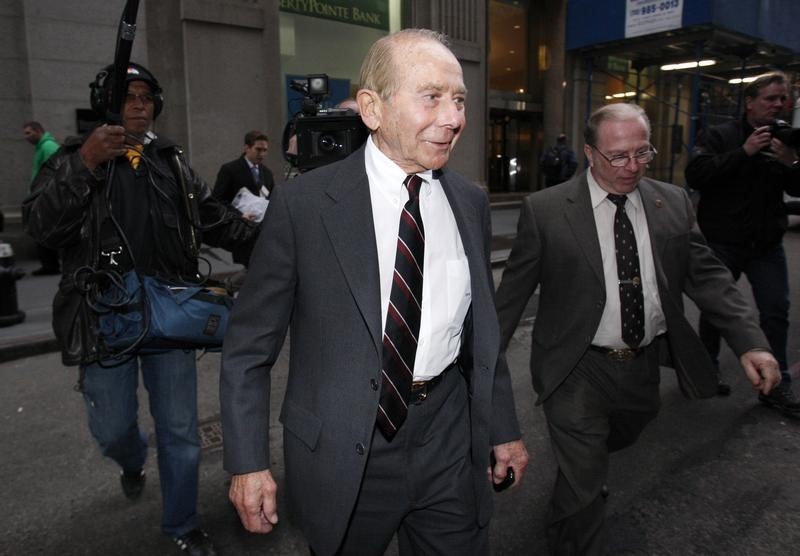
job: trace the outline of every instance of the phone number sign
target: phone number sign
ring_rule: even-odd
[[[625,28],[625,37],[627,38],[660,32],[681,27],[682,23],[683,0],[627,0]]]

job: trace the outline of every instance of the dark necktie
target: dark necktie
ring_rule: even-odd
[[[251,171],[256,185],[260,185],[260,177],[259,166],[255,165],[251,167]]]
[[[383,339],[382,360],[382,384],[376,424],[387,439],[391,440],[406,419],[413,375],[421,317],[423,282],[424,244],[424,229],[420,213],[419,194],[422,179],[415,175],[409,175],[404,182],[409,194],[409,199],[404,206],[400,220],[395,265]]]
[[[616,210],[614,222],[614,230],[620,301],[622,338],[625,343],[632,348],[638,348],[644,336],[644,307],[640,268],[635,233],[624,207],[628,196],[608,194],[608,199],[616,205]]]

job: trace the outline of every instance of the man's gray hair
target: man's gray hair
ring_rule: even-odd
[[[392,96],[398,87],[397,76],[399,69],[394,62],[393,55],[394,50],[398,44],[407,41],[414,43],[423,40],[430,40],[438,42],[449,49],[448,39],[444,34],[428,29],[411,28],[402,30],[386,36],[373,43],[365,57],[361,67],[360,76],[360,88],[375,91],[384,100]]]
[[[624,121],[641,118],[645,124],[649,139],[651,132],[650,122],[645,112],[641,107],[635,104],[627,103],[614,103],[603,106],[592,113],[588,121],[584,134],[585,143],[591,146],[596,146],[598,129],[601,123],[605,121]]]

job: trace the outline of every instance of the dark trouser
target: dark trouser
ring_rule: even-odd
[[[747,246],[736,246],[709,242],[710,246],[718,257],[730,270],[737,281],[743,272],[750,282],[754,298],[759,312],[760,326],[768,340],[772,351],[780,366],[783,385],[790,385],[791,378],[788,372],[787,349],[789,302],[788,270],[784,248],[780,243],[770,247],[758,249]],[[720,333],[701,315],[699,326],[699,334],[714,364],[718,366],[718,360],[720,345]]]
[[[470,431],[467,388],[458,368],[452,368],[424,401],[410,405],[407,419],[390,444],[376,428],[359,496],[339,554],[364,556],[384,554],[395,532],[398,536],[400,555],[436,554],[449,555],[488,554],[488,530],[477,526],[477,507],[470,453]]]
[[[56,272],[60,270],[59,254],[58,250],[51,249],[40,244],[37,244],[37,251],[40,262],[43,269]]]
[[[609,453],[626,447],[634,443],[643,429],[656,416],[660,406],[659,385],[658,348],[653,344],[629,362],[614,362],[601,353],[591,350],[587,351],[571,374],[544,403],[551,442],[558,465],[558,472],[550,507],[547,528],[548,544],[552,555],[600,555],[606,553],[605,506],[602,490],[607,480]]]

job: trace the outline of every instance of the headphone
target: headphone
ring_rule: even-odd
[[[112,81],[113,65],[108,65],[97,74],[94,81],[90,85],[90,103],[93,110],[101,117],[105,117],[109,109]],[[154,119],[161,113],[164,103],[163,91],[157,80],[150,71],[140,64],[131,62],[127,67],[126,84],[132,81],[140,80],[149,84],[154,99]]]

